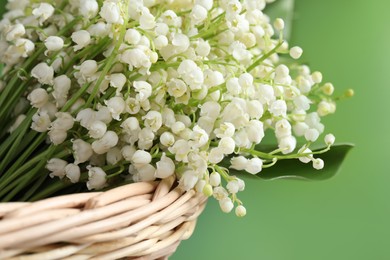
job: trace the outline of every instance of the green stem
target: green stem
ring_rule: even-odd
[[[251,65],[247,68],[247,72],[249,72],[259,65],[262,62],[266,59],[270,57],[272,54],[276,53],[278,49],[283,43],[282,41],[279,41],[277,45],[271,50],[267,53],[262,56],[258,59]]]
[[[33,110],[32,110],[19,127],[20,131],[16,138],[15,137],[12,143],[10,143],[10,147],[3,148],[2,153],[5,151],[7,152],[5,156],[6,157],[3,157],[0,163],[0,176],[2,172],[3,172],[7,165],[9,165],[14,159],[14,158],[18,156],[17,150],[19,149],[19,145],[24,137],[25,137],[26,133],[29,128],[30,124],[30,118],[31,120]]]
[[[0,182],[0,190],[1,190],[12,182],[18,182],[13,180],[16,178],[23,174],[28,175],[29,175],[29,172],[30,168],[35,167],[38,162],[42,161],[46,162],[51,156],[55,151],[56,147],[52,146],[51,146],[38,155],[31,159],[16,170],[12,172],[8,171],[11,174],[6,174],[5,178]],[[69,153],[66,149],[58,154],[59,157],[62,157]]]
[[[47,172],[43,171],[39,178],[29,189],[21,198],[20,200],[22,201],[26,201],[40,188],[43,183],[47,178],[48,177]]]
[[[89,107],[96,96],[99,90],[100,84],[101,84],[112,67],[112,66],[115,61],[117,54],[122,43],[127,29],[128,19],[127,11],[127,7],[125,6],[126,8],[124,9],[126,12],[124,24],[122,25],[119,36],[117,40],[113,51],[103,69],[94,87],[92,92],[84,106],[85,107]],[[128,6],[128,2],[126,1],[126,2]]]
[[[2,201],[7,202],[11,200],[22,190],[27,187],[31,182],[35,180],[39,177],[39,173],[42,173],[41,170],[43,166],[44,166],[46,162],[42,161],[36,165],[29,173],[28,175],[24,175],[17,183],[19,184],[10,191],[12,192],[6,193],[6,195],[2,200]],[[1,194],[0,197],[2,196]]]
[[[27,160],[31,155],[39,146],[45,139],[46,138],[46,134],[45,133],[41,133],[34,141],[24,152],[22,155],[18,156],[18,158],[7,171],[0,179],[1,183],[3,180],[3,179],[7,178],[12,175],[14,171],[15,171],[23,165],[25,164],[25,160]]]
[[[45,189],[38,193],[35,193],[30,199],[29,197],[29,201],[36,201],[48,197],[54,193],[72,185],[73,184],[69,182],[58,181],[58,180],[49,185],[50,186],[45,186]]]

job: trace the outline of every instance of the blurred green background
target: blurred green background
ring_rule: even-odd
[[[286,180],[249,182],[245,191],[240,195],[248,211],[246,218],[239,219],[232,214],[227,215],[221,212],[217,204],[212,199],[198,222],[197,228],[190,240],[184,241],[171,259],[175,260],[184,259],[249,259],[285,260],[372,259],[390,259],[390,172],[387,162],[390,158],[390,124],[389,120],[390,82],[390,0],[326,0],[295,0],[295,9],[291,45],[300,45],[304,50],[303,61],[308,63],[312,69],[322,71],[325,81],[333,82],[339,94],[351,87],[355,89],[356,97],[339,103],[337,113],[327,118],[327,131],[335,134],[339,142],[343,141],[354,142],[356,146],[347,159],[338,175],[331,180],[320,182],[306,182]],[[0,0],[0,9],[4,8],[6,0]]]

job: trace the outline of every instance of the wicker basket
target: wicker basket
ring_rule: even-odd
[[[170,178],[157,182],[144,182],[126,185],[104,192],[85,193],[75,194],[51,198],[31,203],[6,203],[0,204],[0,259],[35,259],[39,260],[52,259],[119,259],[123,258],[134,259],[165,259],[174,252],[181,241],[190,237],[194,229],[197,218],[204,208],[207,200],[204,196],[193,191],[184,192],[175,186],[175,178]]]

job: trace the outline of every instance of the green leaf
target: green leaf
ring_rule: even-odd
[[[263,171],[256,175],[252,175],[245,172],[230,170],[230,174],[239,176],[240,178],[247,179],[262,179],[266,180],[287,179],[309,180],[318,181],[328,179],[336,175],[339,170],[341,165],[349,151],[355,146],[351,144],[337,144],[332,146],[329,151],[317,156],[324,160],[326,166],[321,170],[315,170],[310,163],[306,164],[301,162],[297,159],[280,160],[273,166],[269,168],[263,169]],[[322,150],[324,147],[314,150],[315,151]]]
[[[264,12],[266,14],[271,18],[271,22],[277,18],[281,18],[285,21],[284,38],[289,41],[291,35],[293,18],[294,10],[294,0],[278,0],[270,4],[268,4]]]

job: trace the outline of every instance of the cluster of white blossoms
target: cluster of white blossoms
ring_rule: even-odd
[[[319,158],[315,158],[309,147],[325,130],[319,118],[336,111],[332,83],[322,83],[322,75],[292,61],[301,57],[301,47],[289,47],[283,36],[284,23],[282,19],[271,20],[263,11],[268,0],[182,0],[54,0],[50,1],[8,0],[8,11],[1,22],[0,59],[4,64],[1,87],[3,92],[22,91],[22,97],[12,101],[15,105],[10,132],[15,131],[23,120],[30,120],[33,131],[47,133],[47,141],[60,149],[61,156],[52,155],[46,166],[52,175],[74,183],[85,180],[88,189],[100,189],[110,184],[111,178],[120,176],[135,181],[151,181],[176,175],[180,186],[185,190],[194,189],[218,200],[223,211],[228,213],[234,208],[238,216],[246,215],[246,210],[237,196],[238,192],[244,190],[245,184],[240,178],[229,173],[230,169],[256,174],[284,159],[298,159],[305,163],[311,163],[315,169],[321,169],[325,163]],[[264,134],[276,136],[276,150],[269,152],[260,151]],[[325,138],[327,149],[334,143],[335,137],[329,133]],[[24,79],[22,86],[13,86],[11,76]],[[288,65],[280,62],[280,55],[291,56]]]

